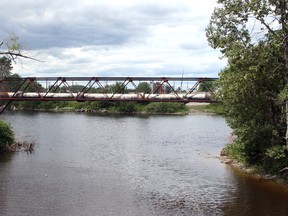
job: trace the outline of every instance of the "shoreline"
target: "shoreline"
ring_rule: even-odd
[[[57,107],[49,109],[20,109],[16,107],[15,106],[12,110],[11,108],[10,111],[26,111],[31,112],[29,111],[50,112],[77,112],[81,113],[81,112],[85,113],[106,114],[126,114],[153,115],[177,115],[198,114],[206,114],[221,115],[214,110],[209,108],[210,103],[188,103],[186,105],[187,109],[186,111],[174,112],[168,113],[170,112],[154,112],[140,111],[130,112],[112,111],[104,108],[96,110],[91,110],[86,108],[74,109],[74,107]]]
[[[23,142],[16,141],[15,143],[14,141],[14,143],[10,145],[6,145],[3,151],[4,152],[19,152],[26,151],[28,153],[32,153],[34,150],[35,143],[29,143],[25,141]]]
[[[231,158],[225,153],[225,149],[224,147],[221,151],[219,158],[221,163],[225,164],[229,166],[234,169],[235,169],[243,174],[248,175],[248,176],[259,180],[263,180],[268,182],[272,182],[278,184],[280,184],[284,186],[288,186],[288,169],[286,170],[283,169],[284,173],[283,171],[284,176],[278,175],[274,175],[270,174],[262,173],[256,170],[255,168],[247,166],[239,161]]]

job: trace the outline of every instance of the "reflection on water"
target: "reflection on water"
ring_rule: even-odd
[[[227,141],[230,131],[222,117],[203,115],[171,116],[128,116],[110,115],[102,116],[73,113],[36,113],[6,112],[4,118],[12,124],[18,139],[37,143],[33,154],[19,153],[0,158],[0,215],[119,215],[240,215],[286,215],[288,207],[287,203],[288,191],[280,186],[244,176],[223,164],[216,158]]]

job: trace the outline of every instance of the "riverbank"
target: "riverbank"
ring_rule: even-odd
[[[11,107],[11,110],[41,111],[64,112],[84,112],[88,113],[109,114],[114,113],[137,114],[177,114],[184,115],[190,113],[195,113],[216,114],[223,115],[224,113],[223,108],[221,103],[187,103],[187,104],[168,102],[137,103],[135,102],[124,102],[120,103],[114,102],[87,102],[81,103],[73,102],[59,103],[53,102],[52,104],[47,102],[45,103],[40,103],[36,105],[27,106],[23,106],[23,103],[16,104]]]
[[[180,113],[187,114],[188,110],[187,106],[183,103],[171,102],[153,102],[149,103],[127,102],[121,102],[101,101],[97,101],[93,102],[89,101],[83,102],[82,103],[73,101],[74,102],[63,102],[54,101],[50,102],[37,102],[29,103],[22,102],[14,103],[10,109],[15,110],[24,110],[29,111],[27,110],[38,111],[73,111],[80,112],[103,113],[119,113],[134,114],[141,113],[152,114],[156,113],[159,114],[176,113]]]
[[[23,142],[14,142],[14,143],[10,145],[6,145],[3,150],[5,152],[16,152],[25,151],[29,153],[32,153],[34,150],[35,143]]]
[[[287,167],[282,169],[280,173],[278,175],[274,174],[268,174],[258,167],[250,166],[248,166],[236,159],[231,156],[227,151],[225,147],[221,150],[220,155],[220,162],[230,166],[234,169],[235,169],[256,179],[268,181],[288,186],[288,169]]]
[[[191,113],[200,113],[213,114],[224,115],[224,111],[223,106],[221,103],[187,103],[186,106],[188,108],[188,112]]]

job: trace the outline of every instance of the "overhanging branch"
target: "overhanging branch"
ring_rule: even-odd
[[[6,51],[4,52],[0,52],[0,55],[6,55],[10,56],[13,61],[16,62],[14,61],[18,58],[23,58],[32,60],[40,62],[42,62],[42,61],[33,57],[25,55],[19,52],[17,53],[10,51]],[[0,45],[1,47],[1,43]]]

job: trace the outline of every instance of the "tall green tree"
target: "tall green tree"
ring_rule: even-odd
[[[11,72],[13,68],[11,63],[11,59],[10,59],[5,56],[4,56],[0,58],[0,78],[8,77],[11,76]]]
[[[267,42],[263,42],[246,50],[242,50],[243,54],[241,59],[229,61],[229,66],[220,73],[220,78],[219,82],[220,86],[218,94],[222,101],[226,112],[226,118],[229,124],[234,130],[235,135],[238,137],[238,141],[243,145],[243,152],[248,163],[253,164],[263,161],[267,158],[267,151],[275,146],[282,147],[285,143],[285,113],[283,113],[283,103],[278,97],[285,84],[283,71],[284,67],[284,61],[278,58],[279,50],[273,46],[270,46]],[[271,68],[271,65],[276,66]]]
[[[229,61],[235,61],[243,59],[243,50],[250,50],[251,47],[257,46],[260,42],[267,41],[268,45],[270,42],[279,47],[279,53],[277,53],[277,57],[283,60],[284,66],[282,72],[285,85],[288,89],[288,4],[287,0],[218,0],[219,5],[214,11],[211,17],[210,23],[206,31],[209,43],[214,48],[219,48],[223,54],[223,56],[228,58]],[[288,128],[286,127],[286,133],[285,137],[286,141],[286,146],[288,149]],[[286,110],[288,110],[288,100],[285,99]],[[286,115],[286,125],[288,124],[288,112]],[[259,61],[263,61],[263,59],[259,59]],[[279,65],[272,66],[274,67]]]
[[[242,152],[247,162],[251,164],[258,164],[277,167],[278,172],[281,168],[286,167],[288,162],[287,157],[288,137],[287,126],[288,116],[286,111],[288,107],[287,99],[288,73],[288,28],[287,24],[288,14],[288,0],[218,0],[219,7],[215,8],[214,12],[211,17],[210,23],[206,31],[207,38],[211,46],[216,49],[220,49],[223,55],[228,61],[227,67],[220,73],[218,97],[220,97],[226,110],[226,117],[229,124],[234,130],[234,133],[238,136],[236,142],[240,143],[242,147]]]

